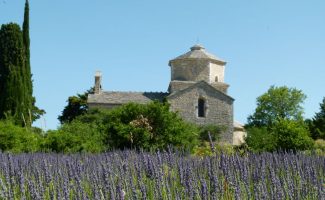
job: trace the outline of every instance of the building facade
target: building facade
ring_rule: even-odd
[[[102,77],[100,73],[96,73],[95,78],[95,93],[88,96],[88,104],[90,108],[95,107],[99,107],[112,108],[130,102],[143,103],[147,103],[153,100],[157,100],[161,101],[165,98],[170,103],[172,111],[178,112],[181,117],[186,121],[200,125],[206,125],[210,124],[219,125],[225,127],[225,131],[221,135],[221,142],[232,143],[234,126],[233,113],[233,105],[234,99],[227,94],[228,84],[224,83],[225,71],[226,62],[207,52],[203,46],[199,45],[195,45],[186,53],[169,61],[169,65],[171,69],[171,80],[168,88],[168,92],[114,92],[102,91],[101,84]]]

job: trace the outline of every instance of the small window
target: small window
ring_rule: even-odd
[[[218,82],[218,76],[215,77],[215,82]]]
[[[201,98],[199,98],[198,101],[198,117],[205,117],[205,100]]]

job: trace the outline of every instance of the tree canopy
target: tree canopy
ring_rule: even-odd
[[[303,120],[303,109],[302,105],[306,97],[301,90],[284,86],[279,87],[271,86],[269,90],[265,93],[257,98],[257,106],[254,113],[248,117],[248,126],[255,126],[259,127],[264,126],[270,126],[278,120],[282,119],[295,120]]]
[[[105,143],[111,148],[119,148],[117,149],[130,148],[157,149],[162,149],[167,148],[169,144],[179,148],[192,149],[198,142],[199,131],[197,127],[185,122],[174,112],[170,112],[168,103],[153,102],[146,104],[129,103],[113,109],[111,110],[91,110],[86,114],[75,118],[83,123],[93,124],[94,122],[104,135]]]
[[[67,101],[68,103],[68,105],[63,109],[62,113],[58,118],[61,124],[63,124],[69,122],[70,122],[78,116],[79,116],[86,113],[88,110],[88,106],[87,102],[88,94],[93,93],[94,88],[91,88],[84,93],[82,94],[78,94],[75,96],[70,96]]]
[[[312,148],[313,144],[313,140],[309,136],[309,132],[307,127],[303,120],[303,109],[302,104],[306,97],[301,90],[284,86],[280,87],[271,86],[268,91],[257,98],[257,106],[254,113],[248,117],[247,134],[246,142],[249,148],[254,151],[272,151],[280,149],[287,150],[303,150]]]
[[[7,114],[13,116],[17,124],[26,125],[28,122],[31,123],[29,119],[31,108],[31,97],[28,95],[26,87],[26,80],[24,76],[26,72],[25,63],[25,50],[23,42],[22,32],[18,24],[11,23],[10,24],[2,25],[0,32],[0,79],[1,84],[0,95],[0,118],[4,118]]]
[[[316,113],[312,120],[308,120],[307,123],[308,123],[311,134],[314,139],[324,139],[325,141],[325,98],[324,96],[322,103],[320,103],[320,111]]]
[[[35,106],[35,97],[33,97],[33,91],[31,70],[30,63],[30,52],[29,23],[29,2],[26,0],[23,26],[23,30],[21,30],[18,24],[11,23],[1,26],[0,35],[0,113],[0,119],[9,117],[13,119],[16,124],[27,126],[31,126],[32,122],[39,118],[39,117],[46,112]]]

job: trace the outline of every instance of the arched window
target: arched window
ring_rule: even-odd
[[[215,77],[215,82],[218,82],[218,76]]]
[[[198,117],[205,117],[205,100],[203,98],[199,98],[198,101]]]

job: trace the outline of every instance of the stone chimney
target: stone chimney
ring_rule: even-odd
[[[95,81],[94,94],[100,94],[102,89],[101,83],[102,77],[102,73],[100,71],[96,71],[95,76]]]

